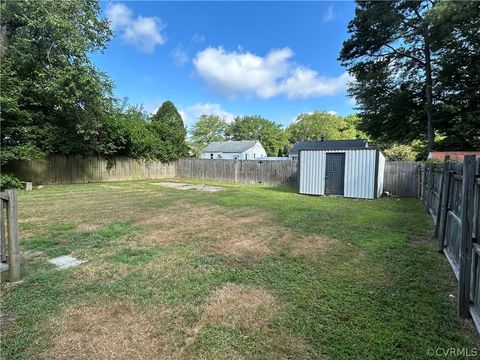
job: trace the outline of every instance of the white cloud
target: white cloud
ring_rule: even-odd
[[[296,65],[291,59],[294,54],[290,48],[272,49],[268,54],[262,57],[252,53],[240,50],[228,52],[221,47],[210,47],[197,53],[193,61],[197,74],[212,88],[228,97],[232,98],[241,93],[249,95],[254,95],[261,98],[269,98],[279,95],[284,95],[290,98],[305,98],[318,96],[333,95],[345,90],[347,81],[351,78],[345,73],[336,78],[321,76],[315,71],[307,67]]]
[[[136,47],[141,51],[147,53],[152,53],[157,45],[163,45],[166,41],[165,37],[161,32],[165,26],[158,17],[145,17],[140,15],[135,18],[132,10],[123,4],[115,4],[107,7],[106,14],[112,30],[118,34],[123,41]]]
[[[336,115],[339,114],[335,111],[331,110],[326,112],[329,114],[332,115]]]
[[[177,47],[170,52],[170,57],[174,60],[175,64],[179,66],[183,66],[185,63],[189,61],[189,57],[186,50],[183,46],[182,44],[178,44]]]
[[[226,111],[222,108],[220,104],[212,103],[197,103],[192,105],[185,108],[179,110],[185,125],[189,126],[193,124],[198,120],[199,116],[204,114],[208,115],[212,114],[217,115],[225,119],[225,121],[229,123],[233,121],[235,115],[231,113]]]
[[[333,20],[337,17],[334,11],[334,5],[330,5],[327,9],[323,14],[323,22],[328,22]]]
[[[317,72],[308,68],[298,67],[283,82],[279,87],[281,92],[285,93],[288,98],[304,98],[326,96],[335,95],[345,90],[347,84],[350,80],[350,75],[346,72],[335,78],[319,76]]]

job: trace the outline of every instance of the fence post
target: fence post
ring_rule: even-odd
[[[416,180],[416,185],[417,183],[416,190],[416,194],[415,198],[417,198],[421,199],[421,165],[417,164],[416,167],[416,174],[415,172]]]
[[[476,163],[475,154],[469,156],[465,156],[463,166],[462,202],[461,221],[460,263],[459,276],[458,305],[458,312],[461,317],[467,318],[469,314],[470,293],[471,273],[472,251],[472,244],[473,242],[472,235],[474,216],[474,201],[475,183]]]
[[[439,210],[437,215],[436,234],[435,233],[438,243],[438,251],[441,252],[443,251],[444,245],[445,232],[448,208],[450,181],[451,181],[449,156],[446,156],[443,169],[442,182],[441,190],[440,191]]]
[[[5,203],[3,198],[0,198],[0,250],[1,256],[0,261],[2,262],[6,262],[7,258],[7,247],[5,229],[4,207],[4,203]]]
[[[10,189],[5,191],[8,195],[7,220],[8,226],[8,254],[9,274],[9,278],[10,282],[15,282],[20,280],[20,258],[19,251],[18,230],[17,207],[17,195],[15,189]]]
[[[426,164],[425,166],[424,183],[424,203],[426,207],[426,211],[429,212],[429,204],[430,184],[430,180],[431,166],[430,164]]]
[[[424,179],[425,169],[424,165],[420,164],[419,167],[419,183],[418,187],[419,187],[418,191],[419,193],[419,197],[423,203],[424,197]]]

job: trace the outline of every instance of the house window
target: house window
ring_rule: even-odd
[[[215,155],[211,154],[210,155],[210,159],[213,159],[213,156]]]
[[[220,154],[218,154],[218,158],[221,159],[222,157],[222,155]]]
[[[248,154],[245,154],[245,160],[249,159],[248,158]]]
[[[256,158],[256,154],[254,154],[253,156],[254,160]]]

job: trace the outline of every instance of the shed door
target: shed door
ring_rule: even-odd
[[[325,195],[344,195],[344,183],[345,161],[345,153],[327,153],[326,156],[325,188]]]

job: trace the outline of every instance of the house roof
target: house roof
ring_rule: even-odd
[[[428,158],[431,158],[444,161],[446,155],[450,156],[451,160],[463,161],[464,157],[467,155],[473,155],[480,156],[480,151],[431,151],[428,156]]]
[[[313,141],[297,141],[289,152],[289,156],[293,156],[298,155],[300,150],[340,150],[352,148],[368,148],[368,141],[361,139],[357,139],[353,140],[335,140]]]
[[[216,152],[233,153],[237,153],[245,151],[253,147],[258,141],[254,140],[248,140],[246,141],[237,141],[217,142],[213,142],[209,144],[206,148],[204,148],[202,152]]]

